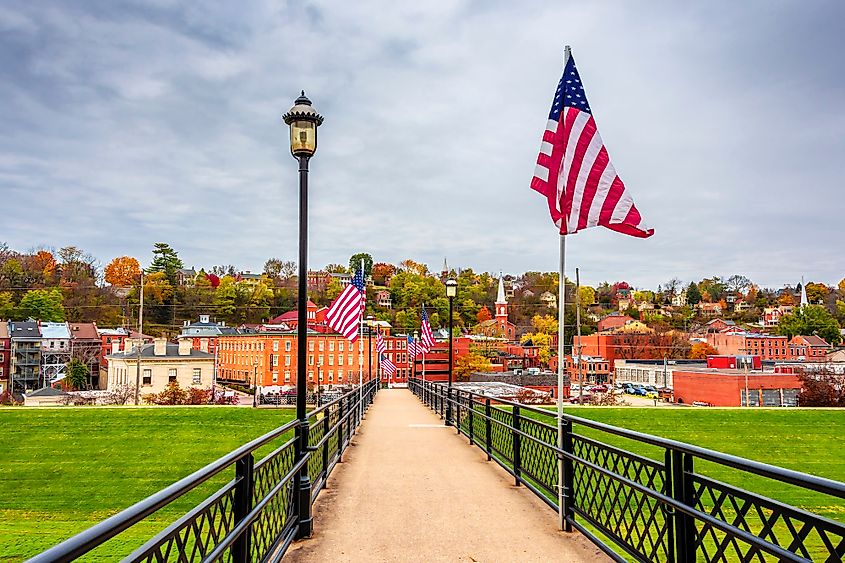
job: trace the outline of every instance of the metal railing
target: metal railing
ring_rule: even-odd
[[[563,468],[563,513],[566,531],[579,530],[616,561],[720,562],[735,561],[845,561],[845,524],[712,478],[705,473],[729,473],[732,481],[753,479],[779,487],[797,486],[804,493],[826,495],[824,505],[843,506],[845,483],[835,481],[750,460],[565,414],[560,422],[563,448],[558,447],[558,418],[555,412],[479,395],[441,384],[411,379],[408,386],[424,403],[445,418],[450,403],[453,420],[445,420],[512,475],[517,485],[525,485],[557,512],[558,508],[558,466]],[[634,448],[655,453],[651,458],[604,442],[608,441],[634,443]]]
[[[363,416],[377,392],[377,381],[374,380],[307,414],[309,423],[300,427],[298,420],[294,420],[248,443],[166,488],[34,557],[29,561],[38,563],[71,561],[93,550],[115,536],[150,517],[206,482],[228,470],[235,472],[232,479],[122,560],[134,562],[198,562],[229,561],[236,563],[251,561],[279,561],[292,541],[311,527],[311,506],[332,470],[340,460]],[[297,452],[299,432],[307,432],[307,452]],[[256,451],[263,447],[272,447],[274,442],[282,442],[261,459],[256,459]]]

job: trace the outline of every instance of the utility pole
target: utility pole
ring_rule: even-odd
[[[136,382],[134,396],[134,404],[139,406],[139,392],[141,381],[141,350],[143,339],[143,317],[144,295],[144,283],[143,270],[141,270],[140,277],[140,297],[139,310],[138,333],[138,342],[136,348]]]

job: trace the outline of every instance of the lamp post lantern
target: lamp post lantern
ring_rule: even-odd
[[[309,161],[316,151],[317,145],[317,127],[323,123],[323,118],[312,106],[303,90],[291,109],[281,117],[290,129],[290,152],[299,162],[299,235],[298,286],[296,415],[298,420],[296,457],[297,463],[306,456],[308,445],[308,423],[306,411],[307,328],[307,206]],[[313,525],[310,500],[311,487],[307,466],[303,465],[298,477],[297,511],[299,538],[310,537]]]
[[[454,299],[457,293],[457,281],[451,278],[445,282],[447,296],[449,304],[449,336],[448,359],[448,385],[446,415],[446,425],[450,425],[452,418],[452,409],[451,398],[453,375],[453,305]]]

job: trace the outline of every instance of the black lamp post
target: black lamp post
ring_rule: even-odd
[[[306,410],[307,374],[307,218],[308,172],[309,159],[314,155],[317,145],[317,128],[323,121],[323,117],[312,107],[311,102],[302,91],[294,106],[281,117],[290,128],[290,148],[292,155],[299,161],[299,263],[298,290],[296,415],[298,419],[296,461],[300,461],[305,457],[308,446],[308,423]],[[306,464],[299,473],[298,484],[297,513],[299,522],[298,537],[302,538],[311,536],[313,526],[310,501],[311,487]]]
[[[367,324],[368,340],[367,354],[368,364],[368,380],[372,379],[372,357],[371,353],[372,345],[371,347],[373,324],[373,320],[374,318],[371,314],[366,317]]]
[[[456,280],[450,278],[445,283],[447,296],[449,304],[449,336],[448,359],[448,385],[446,415],[446,425],[450,425],[452,420],[452,406],[451,402],[452,394],[453,370],[453,302],[457,292],[457,284]]]

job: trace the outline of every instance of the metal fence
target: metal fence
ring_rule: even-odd
[[[134,562],[215,562],[279,561],[293,540],[311,533],[311,506],[345,449],[377,391],[377,381],[374,380],[309,413],[307,426],[294,420],[250,442],[168,487],[29,560],[37,563],[70,561],[84,555],[132,526],[150,524],[146,520],[202,484],[228,471],[234,471],[232,479],[122,560]],[[298,453],[297,446],[301,432],[306,432],[307,451]],[[256,455],[257,449],[273,447],[277,442],[282,442],[259,460]]]
[[[526,486],[557,511],[559,465],[563,471],[563,513],[566,530],[577,529],[615,560],[686,562],[769,561],[845,561],[845,524],[709,477],[705,473],[729,474],[729,481],[752,481],[766,485],[765,490],[796,487],[807,495],[822,494],[827,506],[844,506],[845,483],[834,481],[565,414],[560,422],[556,413],[503,400],[497,400],[414,378],[408,385],[421,400],[457,429],[514,477],[516,484]],[[629,449],[651,452],[648,457],[607,442],[630,443]],[[559,421],[562,447],[558,447]]]

